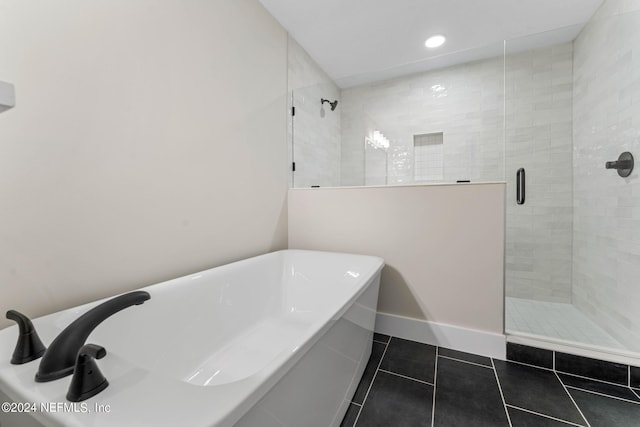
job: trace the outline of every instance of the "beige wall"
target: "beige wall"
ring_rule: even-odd
[[[503,333],[503,262],[504,240],[504,184],[488,184],[429,185],[423,186],[299,189],[289,190],[289,247],[294,248],[326,250],[376,255],[384,258],[386,263],[382,276],[378,310],[387,313],[497,333]]]
[[[17,309],[34,317],[84,302],[253,255],[287,247],[286,195],[287,187],[286,104],[286,31],[254,0],[198,0],[162,2],[155,0],[60,0],[53,2],[3,0],[0,4],[0,79],[16,85],[16,107],[0,115],[0,310]],[[10,324],[3,318],[0,328]]]

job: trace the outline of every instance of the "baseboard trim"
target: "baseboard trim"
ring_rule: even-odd
[[[428,344],[499,359],[506,360],[506,338],[505,334],[499,334],[440,323],[379,312],[376,317],[376,332]]]

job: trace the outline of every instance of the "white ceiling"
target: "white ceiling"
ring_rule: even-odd
[[[259,0],[269,11],[308,52],[339,86],[346,87],[502,54],[504,40],[515,40],[507,43],[507,50],[529,48],[572,40],[604,0]],[[444,46],[430,50],[424,47],[424,40],[434,34],[443,34],[448,38]]]

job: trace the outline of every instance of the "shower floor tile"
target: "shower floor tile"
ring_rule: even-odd
[[[537,301],[518,298],[506,297],[506,327],[507,333],[520,332],[544,336],[610,348],[625,349],[625,347],[577,309],[572,304]]]

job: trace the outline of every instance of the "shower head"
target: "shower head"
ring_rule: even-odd
[[[325,103],[325,102],[329,103],[330,107],[331,107],[331,111],[333,111],[336,109],[338,102],[338,100],[335,100],[332,102],[326,99],[322,98],[321,101],[321,105]]]

